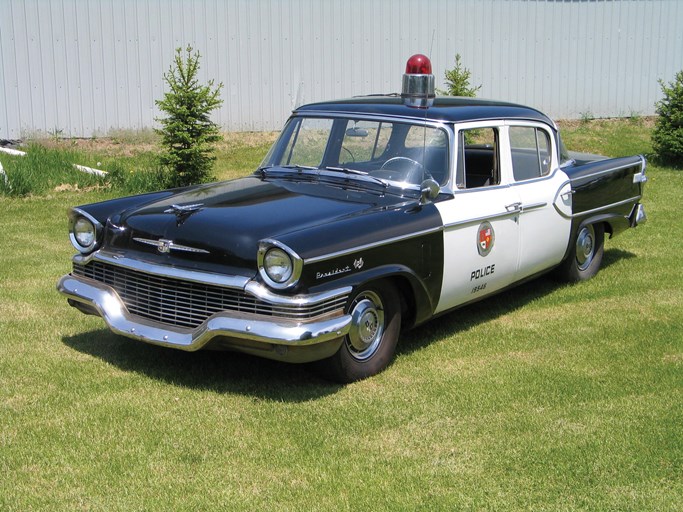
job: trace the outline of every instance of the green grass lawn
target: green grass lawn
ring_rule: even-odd
[[[105,198],[106,192],[54,192],[38,197],[0,199],[0,511],[146,510],[680,510],[683,502],[683,302],[683,172],[650,165],[645,201],[649,222],[606,243],[604,267],[594,280],[569,287],[544,278],[438,319],[402,336],[395,363],[377,377],[342,387],[321,380],[302,368],[230,353],[185,353],[141,344],[109,333],[100,319],[79,314],[54,290],[57,279],[69,270],[73,250],[67,238],[66,207]],[[564,137],[569,149],[618,155],[649,152],[649,125],[623,121],[567,125]],[[272,138],[249,135],[218,159],[245,174],[258,165]],[[219,175],[229,178],[235,174],[222,166]]]

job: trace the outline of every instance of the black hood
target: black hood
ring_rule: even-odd
[[[255,177],[249,177],[236,180],[195,187],[137,207],[130,208],[110,219],[106,245],[114,249],[142,251],[175,261],[185,261],[184,265],[194,266],[192,262],[212,263],[239,273],[252,273],[256,268],[256,255],[259,241],[268,238],[277,238],[285,234],[321,226],[339,219],[402,200],[370,191],[355,190],[312,183],[279,180],[272,182]],[[199,251],[173,250],[168,254],[161,254],[153,243],[161,239]],[[189,212],[181,210],[191,204]]]

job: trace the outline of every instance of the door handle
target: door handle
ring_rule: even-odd
[[[516,203],[512,203],[505,206],[506,211],[509,212],[521,211],[521,207],[522,203],[520,202],[514,202]]]

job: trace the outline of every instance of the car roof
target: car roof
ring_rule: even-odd
[[[345,99],[314,103],[301,106],[294,110],[294,113],[334,113],[384,115],[414,119],[424,119],[432,121],[453,122],[462,122],[501,119],[510,119],[539,121],[554,127],[553,121],[544,114],[537,110],[526,106],[506,102],[476,98],[454,97],[437,97],[429,108],[418,108],[407,106],[399,94],[384,95],[361,96]]]

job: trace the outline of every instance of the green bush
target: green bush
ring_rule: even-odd
[[[675,80],[667,85],[661,80],[659,81],[664,97],[656,103],[656,111],[658,115],[652,137],[653,146],[656,156],[665,163],[670,163],[680,166],[683,162],[683,71],[679,71],[675,76]]]
[[[445,80],[447,88],[446,90],[440,90],[437,92],[450,96],[454,96],[475,97],[478,90],[481,89],[481,85],[474,87],[470,85],[471,71],[463,66],[461,62],[461,58],[460,54],[456,54],[455,59],[455,68],[445,71]]]
[[[209,181],[211,177],[211,171],[215,160],[213,144],[221,139],[218,126],[210,120],[210,113],[223,103],[219,96],[222,83],[215,88],[213,80],[209,81],[207,85],[200,85],[197,78],[200,55],[188,45],[184,53],[181,48],[177,48],[174,63],[163,77],[170,89],[161,100],[157,100],[156,104],[168,117],[157,119],[162,127],[157,131],[161,136],[164,150],[160,157],[161,164],[170,170],[169,186],[184,186]]]

